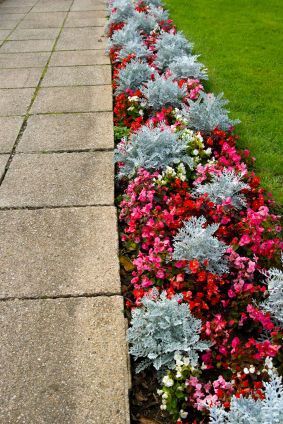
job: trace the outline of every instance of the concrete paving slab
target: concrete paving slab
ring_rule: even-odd
[[[68,86],[89,85],[100,85],[111,84],[112,77],[111,74],[111,65],[97,65],[95,66],[89,66],[67,67],[53,67],[48,69],[46,74],[42,82],[41,86],[44,87]]]
[[[99,11],[91,11],[71,12],[69,13],[67,19],[65,23],[65,27],[87,27],[100,26],[104,27],[105,26],[107,21],[105,16],[106,12],[102,10],[102,11],[97,10]]]
[[[51,51],[53,47],[54,41],[52,40],[25,40],[23,41],[6,41],[0,50],[0,53],[15,53],[20,52],[18,53],[27,52],[38,52]]]
[[[58,36],[60,28],[54,28],[32,29],[18,29],[18,28],[7,38],[10,40],[53,40]]]
[[[21,53],[9,54],[11,53],[4,54],[0,54],[0,69],[7,68],[38,68],[36,67],[42,68],[45,66],[50,55],[50,52],[35,52],[33,53]]]
[[[0,118],[0,152],[7,153],[11,152],[12,149],[19,132],[22,124],[23,122],[23,117],[4,117]]]
[[[0,30],[0,40],[3,40],[9,35],[10,31],[11,30]]]
[[[25,114],[30,103],[34,92],[34,88],[23,88],[21,89],[0,89],[0,116],[19,115],[23,115]]]
[[[62,25],[67,12],[52,12],[40,13],[36,13],[30,12],[23,20],[19,25],[18,28],[26,29],[31,28],[40,28],[38,29],[45,28],[60,28]]]
[[[123,424],[128,423],[128,405],[126,401],[128,389],[126,382],[127,365],[126,361],[124,319],[123,314],[123,299],[119,296],[112,297],[55,299],[32,301],[24,300],[1,303],[1,369],[0,396],[1,400],[0,421],[6,424],[24,423],[65,424]]]
[[[113,126],[113,117],[111,112],[101,112],[97,113],[70,114],[48,115],[33,115],[28,120],[27,126],[17,148],[17,152],[61,151],[79,150],[88,149],[110,149],[114,147]],[[0,136],[1,134],[1,118],[0,120]]]
[[[68,0],[61,0],[57,1],[41,2],[40,2],[35,5],[33,9],[34,12],[53,12],[68,11],[71,5],[72,1]]]
[[[17,26],[17,22],[12,20],[4,20],[4,21],[0,19],[0,30],[8,29],[12,30],[13,29]]]
[[[105,205],[112,205],[114,197],[114,177],[113,152],[82,152],[84,153],[38,154],[21,154],[15,155],[4,180],[0,188],[0,207],[49,206]]]
[[[119,294],[121,286],[119,274],[118,245],[116,211],[114,207],[109,206],[105,207],[67,208],[50,209],[0,211],[0,226],[1,230],[0,247],[1,254],[0,261],[1,272],[0,291],[0,298],[44,297],[86,295],[103,293],[114,294]],[[1,166],[4,155],[0,155]]]
[[[36,4],[38,0],[9,0],[9,4],[7,1],[3,4],[9,5],[9,7],[16,7],[20,6],[21,7],[25,6],[29,6],[31,7]]]
[[[11,14],[6,14],[5,11],[0,11],[0,20],[5,21],[6,19],[12,21],[12,20],[17,22],[18,21],[22,19],[23,19],[26,14],[22,13],[23,14],[19,13]]]
[[[9,158],[9,154],[5,155],[7,154],[2,155],[1,153],[0,158],[0,178],[2,178],[3,173],[4,173],[7,162]]]
[[[24,7],[18,6],[9,7],[9,2],[5,2],[1,4],[0,5],[0,14],[4,13],[7,14],[13,14],[18,13],[25,14],[31,10],[31,6],[22,6]]]
[[[73,11],[84,11],[101,10],[105,10],[106,8],[106,2],[102,0],[103,1],[95,0],[74,0],[73,4],[70,10]]]
[[[48,113],[77,112],[112,111],[112,86],[106,86],[80,87],[53,87],[40,89],[36,99],[31,110],[31,113]]]
[[[23,69],[0,69],[0,88],[16,88],[35,87],[37,86],[41,76],[42,72],[42,68],[25,68]]]
[[[74,50],[97,49],[105,49],[106,45],[106,39],[104,35],[104,28],[98,27],[92,28],[64,28],[57,43],[56,50]]]
[[[83,50],[79,51],[77,50],[75,51],[55,51],[52,55],[49,67],[56,66],[68,66],[85,65],[108,64],[110,65],[110,61],[109,57],[105,54],[104,50]],[[1,62],[1,55],[0,57],[0,64]]]
[[[90,11],[92,10],[84,11],[78,11],[72,12],[74,11],[69,12],[67,20],[75,18],[77,19],[94,18],[92,19],[99,18],[106,18],[107,14],[107,12],[105,8],[104,10],[100,10]]]

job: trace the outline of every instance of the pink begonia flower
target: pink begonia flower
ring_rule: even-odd
[[[243,235],[240,240],[239,243],[240,246],[243,246],[249,244],[251,242],[251,238],[247,235]]]

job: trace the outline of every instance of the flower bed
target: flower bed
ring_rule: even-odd
[[[253,163],[248,151],[238,151],[234,126],[237,122],[230,119],[223,98],[204,91],[203,80],[207,79],[206,69],[192,53],[192,46],[176,29],[158,0],[112,0],[109,7],[110,17],[108,29],[110,54],[113,66],[114,112],[117,172],[122,274],[124,278],[126,305],[132,316],[129,332],[130,352],[136,361],[135,372],[150,371],[143,375],[156,374],[161,410],[167,414],[164,422],[193,423],[283,423],[283,390],[277,370],[282,373],[283,274],[280,270],[282,244],[280,217],[272,213],[273,203],[260,186],[259,178],[250,170]]]

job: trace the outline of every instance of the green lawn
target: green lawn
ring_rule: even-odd
[[[282,75],[282,52],[283,44],[282,27],[283,13],[282,0],[164,0],[172,18],[178,29],[183,31],[187,38],[195,43],[195,52],[202,55],[200,59],[208,69],[209,81],[206,85],[207,89],[216,93],[223,92],[226,98],[230,101],[229,108],[233,118],[239,117],[241,123],[237,128],[237,133],[242,137],[238,145],[242,148],[248,148],[256,159],[256,172],[261,177],[263,185],[272,192],[277,202],[283,203],[283,184],[282,95],[283,90]]]

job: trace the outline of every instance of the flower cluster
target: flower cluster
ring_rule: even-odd
[[[125,267],[127,274],[126,303],[134,318],[129,335],[132,351],[140,366],[153,366],[163,373],[162,387],[158,390],[162,410],[167,410],[178,423],[209,422],[210,410],[214,414],[229,414],[230,405],[235,405],[235,399],[254,401],[258,409],[267,396],[265,391],[269,380],[268,368],[271,363],[280,370],[283,337],[282,320],[282,280],[279,268],[283,243],[279,216],[272,212],[274,204],[261,187],[259,178],[249,169],[253,161],[247,150],[239,151],[233,126],[237,121],[231,121],[222,96],[204,93],[202,80],[207,78],[206,70],[192,53],[192,45],[176,29],[158,0],[114,0],[110,5],[109,48],[113,69],[115,139],[118,143],[116,154],[120,193],[118,197],[120,235]],[[204,349],[195,346],[196,353],[192,362],[192,347],[186,337],[190,321],[195,319],[199,324],[192,334]],[[182,307],[182,316],[174,313],[169,320],[167,308],[179,310],[176,299]],[[158,292],[162,300],[158,301]]]

